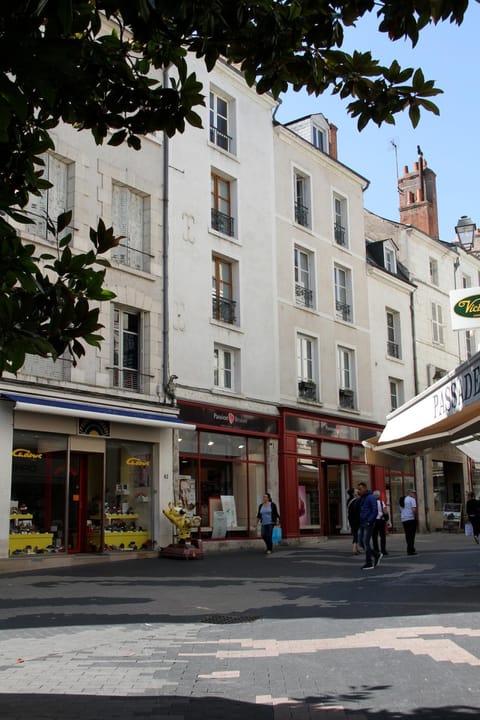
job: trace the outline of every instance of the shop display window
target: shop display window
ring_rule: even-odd
[[[152,536],[152,445],[128,441],[112,440],[107,442],[106,458],[105,496],[103,514],[95,511],[89,519],[90,527],[90,543],[97,546],[101,542],[102,526],[105,551],[124,551],[146,549],[153,549],[154,544]]]
[[[175,502],[181,502],[188,512],[199,515],[201,519],[201,530],[203,538],[240,537],[257,533],[256,513],[266,486],[265,463],[265,445],[262,439],[234,435],[209,432],[183,432],[179,433],[180,465],[180,473],[175,489]],[[198,451],[193,435],[198,441]]]
[[[14,430],[13,438],[11,499],[10,510],[10,539],[9,546],[11,555],[56,552],[63,552],[65,547],[66,497],[67,481],[67,437],[45,433]]]

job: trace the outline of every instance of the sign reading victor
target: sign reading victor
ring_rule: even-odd
[[[460,330],[480,327],[480,286],[473,288],[464,288],[450,292],[450,298],[451,320],[453,330]]]

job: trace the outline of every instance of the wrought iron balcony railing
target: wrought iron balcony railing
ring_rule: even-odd
[[[399,344],[392,341],[388,341],[387,344],[387,353],[390,357],[399,358],[400,358],[400,349]]]
[[[313,308],[313,291],[297,283],[295,287],[296,301],[297,305],[301,305],[309,308]]]
[[[336,309],[337,317],[345,321],[351,321],[351,307],[349,304],[343,303],[336,301]]]
[[[236,322],[235,307],[236,309],[236,302],[232,300],[215,295],[212,295],[212,315],[215,320],[221,321],[226,323],[233,324]]]
[[[355,393],[352,389],[342,388],[339,391],[339,403],[340,407],[347,409],[355,409]]]
[[[213,229],[226,235],[233,237],[234,235],[234,218],[213,208],[211,210],[211,225]]]
[[[232,137],[222,132],[215,127],[210,125],[210,141],[215,144],[219,147],[231,153],[232,151]]]
[[[336,243],[342,246],[346,246],[346,228],[336,222],[334,225],[334,237]]]
[[[129,245],[127,237],[125,240],[112,250],[112,259],[113,261],[131,268],[148,272],[149,264],[150,254],[132,247]]]
[[[306,206],[296,201],[295,206],[295,221],[300,225],[305,227],[309,227],[309,208]]]
[[[317,387],[315,382],[311,380],[305,381],[299,381],[298,385],[298,389],[299,397],[305,399],[313,400],[317,400]]]

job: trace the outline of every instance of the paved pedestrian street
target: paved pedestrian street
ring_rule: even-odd
[[[463,536],[438,534],[418,539],[419,556],[406,558],[401,537],[389,538],[391,553],[373,573],[361,573],[362,558],[351,557],[349,540],[340,539],[310,547],[280,547],[270,558],[252,550],[209,555],[200,561],[188,562],[160,559],[100,563],[15,573],[3,571],[0,607],[0,717],[4,720],[185,720],[248,719],[271,720],[463,720],[480,717],[480,549]]]

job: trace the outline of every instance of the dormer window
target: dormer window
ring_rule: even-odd
[[[395,251],[390,245],[384,245],[384,259],[385,269],[391,273],[396,274],[397,270],[396,255]]]

